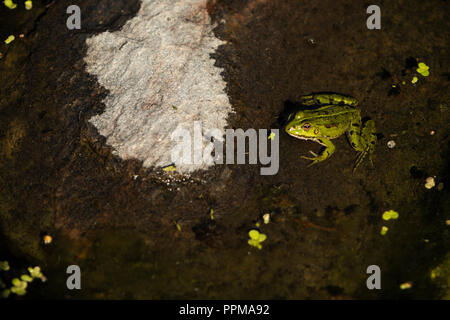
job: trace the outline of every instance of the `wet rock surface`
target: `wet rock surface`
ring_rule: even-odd
[[[279,117],[288,101],[296,101],[301,95],[319,91],[335,91],[355,96],[360,102],[361,113],[375,121],[380,137],[375,154],[373,170],[367,162],[353,175],[351,171],[355,154],[344,137],[334,140],[337,151],[328,161],[308,168],[300,157],[310,150],[319,151],[320,145],[294,139],[282,133],[280,139],[280,170],[276,176],[259,176],[259,165],[225,165],[195,173],[188,179],[143,166],[139,160],[121,160],[88,120],[105,112],[104,100],[110,92],[86,71],[87,38],[105,31],[115,32],[136,15],[140,7],[139,1],[85,1],[80,5],[83,15],[82,30],[70,31],[65,28],[67,1],[37,3],[32,12],[19,12],[27,23],[15,24],[10,12],[1,11],[1,16],[11,20],[1,31],[3,36],[16,30],[26,35],[9,46],[1,43],[0,118],[0,212],[4,255],[20,261],[25,260],[40,264],[49,279],[45,287],[36,289],[35,294],[50,297],[120,298],[400,298],[438,298],[442,293],[429,276],[430,270],[439,265],[448,249],[448,188],[427,190],[424,186],[426,177],[433,176],[448,187],[448,156],[449,152],[448,39],[448,3],[440,1],[402,1],[382,5],[382,31],[366,29],[366,3],[362,1],[303,1],[208,1],[206,8],[213,22],[218,23],[213,33],[225,43],[211,56],[223,73],[229,100],[236,113],[228,118],[230,128],[280,128]],[[69,294],[65,288],[65,267],[77,263],[83,271],[84,290]],[[259,227],[267,236],[262,251],[249,246],[247,233],[269,211],[272,221]],[[368,291],[366,287],[366,267],[372,264],[380,265],[383,275],[383,291]],[[407,64],[412,56],[430,65],[431,75],[414,85],[410,82],[416,71]],[[401,213],[399,219],[388,223],[381,219],[382,212],[391,208]],[[43,232],[54,235],[52,244],[44,247],[40,238]],[[400,291],[399,285],[407,280],[413,283],[413,289]],[[381,225],[388,225],[390,231],[384,236],[380,235]],[[392,138],[397,143],[394,149],[386,145]],[[392,92],[393,83],[400,88]]]
[[[222,70],[213,65],[215,61],[209,56],[224,42],[214,36],[205,0],[176,1],[161,1],[145,0],[142,4],[138,14],[117,32],[104,32],[87,40],[88,50],[85,60],[87,64],[87,71],[96,76],[100,84],[110,91],[104,101],[106,107],[105,112],[90,119],[101,135],[107,137],[107,143],[121,159],[137,159],[142,161],[144,167],[163,167],[175,164],[178,172],[184,173],[207,168],[213,164],[193,161],[189,164],[171,159],[173,145],[172,134],[183,129],[194,138],[194,121],[198,122],[198,128],[204,128],[203,135],[209,128],[216,128],[221,131],[225,129],[227,116],[232,110],[225,91],[225,83],[220,75]],[[197,147],[193,141],[189,144],[192,149]]]

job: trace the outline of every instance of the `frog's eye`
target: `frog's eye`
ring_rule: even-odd
[[[305,131],[307,131],[311,128],[311,124],[307,123],[306,123],[302,125],[302,129]]]

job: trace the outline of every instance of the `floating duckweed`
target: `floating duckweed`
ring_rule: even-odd
[[[249,237],[252,239],[258,239],[259,237],[259,233],[260,235],[259,231],[252,229],[254,230],[250,230],[249,233]]]
[[[6,289],[1,293],[1,297],[4,298],[8,298],[11,292],[9,289]]]
[[[388,227],[384,226],[382,226],[380,234],[384,236],[387,232],[389,229]]]
[[[425,186],[428,189],[432,189],[435,185],[435,181],[434,177],[429,177],[426,179]]]
[[[412,83],[414,84],[418,82],[418,77],[414,76],[412,80],[411,79],[411,83]]]
[[[250,239],[248,240],[248,244],[252,246],[259,248],[257,249],[262,249],[262,247],[261,242],[265,241],[267,237],[266,235],[261,233],[257,230],[253,229],[254,230],[250,230],[248,234],[249,234]]]
[[[425,77],[429,75],[429,68],[425,63],[421,62],[418,65],[418,67],[416,71],[421,74],[421,75]]]
[[[14,293],[18,295],[25,295],[26,293],[26,289],[28,285],[26,281],[23,281],[17,278],[14,278],[12,281],[13,287],[10,289],[12,293]]]
[[[25,0],[25,9],[27,10],[31,10],[32,8],[32,2],[31,0],[27,0],[26,2]]]
[[[383,220],[384,220],[388,221],[386,220],[394,219],[394,220],[398,218],[399,216],[398,212],[397,212],[393,210],[387,210],[389,211],[385,211],[382,216]]]
[[[440,267],[438,267],[436,268],[432,270],[431,270],[430,274],[430,278],[433,279],[438,278],[436,277],[440,277],[441,273],[441,271]]]
[[[174,222],[174,223],[178,231],[181,231],[182,230],[180,225],[175,221]]]
[[[412,282],[404,282],[406,283],[402,283],[400,286],[400,289],[403,290],[412,288]]]
[[[43,275],[39,266],[35,267],[30,267],[26,270],[28,270],[29,274],[23,274],[19,277],[11,279],[12,284],[11,288],[6,288],[5,287],[5,283],[0,280],[0,288],[5,288],[0,294],[0,297],[8,298],[11,293],[21,296],[26,294],[27,292],[28,283],[32,282],[37,278],[41,279],[44,282],[48,279]],[[9,270],[9,265],[7,261],[0,261],[0,270],[6,271]]]
[[[271,214],[267,213],[263,215],[263,220],[265,224],[268,224],[270,221],[270,215]]]
[[[26,274],[22,275],[20,279],[23,281],[30,282],[34,281],[32,280],[34,279],[30,276]]]
[[[168,172],[172,172],[176,171],[176,168],[172,165],[166,167],[165,168],[164,166],[163,171]]]
[[[27,269],[29,272],[32,278],[37,278],[41,279],[41,281],[45,282],[47,280],[46,278],[41,271],[40,267],[38,266],[33,267],[35,268],[30,267]]]
[[[268,137],[269,140],[271,140],[275,137],[275,133],[273,132],[272,131]]]
[[[8,44],[15,40],[15,36],[14,35],[10,35],[4,42],[6,43],[4,44]]]
[[[0,271],[8,271],[10,268],[8,261],[0,261]]]
[[[17,6],[18,5],[12,2],[14,1],[10,0],[4,0],[4,5],[10,9],[15,9]]]

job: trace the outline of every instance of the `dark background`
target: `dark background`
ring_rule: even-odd
[[[139,10],[139,1],[33,1],[33,10],[0,8],[0,74],[0,215],[2,260],[8,259],[14,273],[30,265],[40,265],[49,280],[44,284],[33,284],[28,297],[57,298],[241,299],[448,298],[449,229],[445,222],[449,217],[449,115],[448,70],[449,6],[447,1],[380,1],[382,30],[367,30],[367,1],[209,1],[207,7],[212,20],[218,24],[214,34],[227,42],[212,56],[222,71],[235,113],[229,117],[230,128],[282,128],[278,120],[289,101],[296,102],[301,95],[319,91],[331,91],[352,95],[360,101],[361,115],[374,119],[380,137],[374,157],[374,169],[366,161],[354,175],[351,170],[356,154],[344,137],[334,140],[336,152],[329,160],[309,168],[300,156],[320,149],[319,145],[280,134],[280,170],[276,176],[261,176],[256,165],[222,165],[195,174],[188,183],[166,182],[161,169],[146,169],[137,161],[118,160],[88,120],[105,109],[102,100],[108,93],[85,70],[86,38],[100,32],[117,30]],[[248,231],[268,211],[272,214],[272,222],[260,228],[268,237],[260,251],[247,245]],[[65,268],[74,263],[82,268],[82,291],[67,291]],[[366,268],[373,263],[382,269],[382,291],[366,290]],[[82,30],[66,30],[66,8],[73,3],[81,6]],[[417,60],[430,65],[430,77],[424,78],[414,71]],[[384,222],[380,215],[389,208],[400,212],[399,220]],[[427,176],[434,176],[445,188],[427,190],[424,186]],[[430,271],[439,266],[445,276],[430,280]],[[47,232],[54,237],[51,245],[43,245],[41,236]],[[410,290],[399,290],[399,284],[410,281],[414,284]],[[7,46],[2,41],[14,32],[16,40]],[[390,227],[386,236],[379,235],[382,224]],[[388,140],[397,142],[393,150],[386,146]],[[420,78],[416,85],[410,84],[413,76]],[[210,220],[210,209],[214,209],[214,220]]]

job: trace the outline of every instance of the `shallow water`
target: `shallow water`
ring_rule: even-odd
[[[40,265],[49,280],[44,284],[33,284],[26,297],[61,298],[167,299],[171,298],[236,299],[319,299],[448,298],[449,193],[449,116],[448,3],[444,1],[402,1],[381,4],[382,30],[367,30],[365,1],[253,1],[208,1],[208,13],[217,24],[215,35],[226,42],[213,56],[227,84],[227,92],[235,113],[229,116],[229,128],[282,128],[282,116],[302,95],[325,90],[352,95],[360,101],[361,115],[375,120],[379,137],[372,169],[367,161],[352,175],[352,167],[356,154],[344,137],[333,140],[337,151],[326,161],[311,167],[300,156],[321,150],[317,143],[295,139],[280,131],[280,170],[275,176],[260,176],[259,165],[216,165],[211,170],[198,172],[184,180],[156,169],[145,169],[138,160],[120,160],[88,121],[92,116],[102,113],[107,92],[85,69],[86,38],[96,33],[117,30],[140,9],[138,0],[121,4],[111,1],[83,1],[83,29],[71,32],[65,28],[67,1],[35,3],[33,11],[0,9],[0,32],[2,39],[13,33],[26,35],[9,45],[1,43],[0,118],[0,211],[1,241],[0,252],[16,273],[29,265]],[[82,271],[82,290],[70,291],[65,287],[67,265],[78,264]],[[366,268],[375,264],[382,269],[382,290],[368,290]],[[267,237],[261,250],[248,246],[248,233],[258,221]],[[420,77],[413,66],[419,60],[430,66],[430,77]],[[383,221],[382,212],[392,209],[400,212],[397,220]],[[429,190],[424,187],[426,177],[434,176],[437,186]],[[54,242],[44,246],[41,235],[51,234]],[[432,280],[429,272],[440,266],[441,274]],[[262,224],[262,214],[271,213],[270,224]],[[400,290],[400,284],[411,281],[412,289]],[[390,228],[385,236],[379,235],[382,225]],[[386,145],[391,139],[397,144],[393,149]],[[416,84],[410,83],[414,75],[420,78]]]

